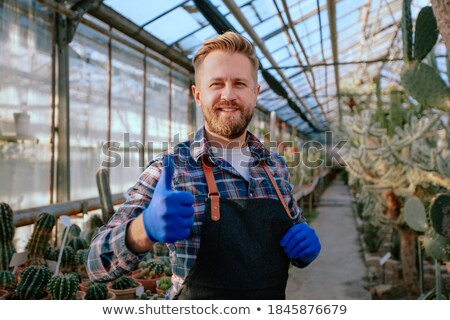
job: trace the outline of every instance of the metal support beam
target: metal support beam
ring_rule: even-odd
[[[57,50],[58,72],[57,81],[58,91],[58,102],[57,107],[58,111],[57,124],[56,128],[58,140],[57,147],[57,155],[56,175],[57,179],[56,186],[56,202],[66,202],[70,200],[70,127],[69,114],[70,116],[69,101],[70,96],[69,89],[69,32],[68,19],[60,14],[56,14],[57,42]]]
[[[339,119],[339,126],[343,125],[342,124],[342,112],[340,98],[339,72],[339,68],[338,64],[339,60],[338,54],[337,37],[336,14],[336,4],[335,0],[327,0],[328,12],[328,16],[330,32],[331,43],[333,58],[333,62],[335,63],[334,67],[335,79],[336,91],[338,99],[337,101],[338,105]]]

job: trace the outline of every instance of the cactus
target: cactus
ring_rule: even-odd
[[[419,232],[425,232],[428,227],[426,215],[425,208],[421,201],[416,197],[410,197],[406,202],[404,206],[404,218],[409,227]]]
[[[87,249],[88,247],[87,241],[86,240],[79,237],[73,237],[66,245],[74,249],[75,252],[81,249]]]
[[[403,54],[405,61],[410,62],[413,58],[413,54],[412,49],[413,51],[412,38],[413,38],[412,33],[412,29],[411,6],[411,0],[403,0],[402,14],[401,25],[403,44]]]
[[[9,270],[9,264],[11,259],[13,255],[16,251],[14,246],[13,241],[15,230],[13,219],[13,212],[11,208],[8,204],[4,203],[0,203],[0,271],[5,270]]]
[[[15,229],[13,221],[13,212],[10,206],[6,203],[0,203],[0,242],[5,242],[12,241],[14,237]]]
[[[84,266],[86,261],[88,249],[81,249],[77,251],[76,252],[74,258],[74,264],[77,266]]]
[[[42,265],[31,265],[24,269],[21,275],[21,279],[16,289],[16,298],[23,300],[35,300],[43,298],[47,293],[47,285],[50,280],[51,276],[51,272],[46,266]]]
[[[381,92],[380,78],[378,77],[374,79],[374,81],[376,86],[377,110],[375,114],[375,121],[379,123],[380,124],[380,128],[386,128],[385,118],[384,109],[383,111]]]
[[[163,291],[167,291],[172,285],[172,282],[170,277],[162,277],[162,278],[158,280],[158,288]]]
[[[74,224],[72,224],[69,228],[68,238],[69,240],[75,238],[75,237],[79,237],[81,233],[81,229],[78,225]],[[64,230],[63,234],[65,234],[67,227],[65,227]]]
[[[96,178],[100,201],[101,205],[102,215],[102,221],[108,221],[114,213],[114,208],[112,200],[112,196],[110,187],[109,176],[109,170],[106,168],[99,168],[96,174]]]
[[[108,295],[108,288],[106,284],[102,283],[92,283],[92,284],[88,286],[85,297],[83,298],[86,300],[103,300],[107,299]]]
[[[48,285],[48,290],[51,296],[52,300],[72,300],[76,299],[76,295],[78,288],[79,284],[78,279],[74,276],[70,274],[63,274],[52,277]]]
[[[0,289],[2,289],[10,291],[15,289],[17,282],[16,276],[10,271],[0,271]]]
[[[430,52],[432,50],[438,39],[439,31],[438,33],[437,23],[431,7],[428,6],[421,9],[417,18],[416,23],[416,30],[414,40],[414,59],[419,62],[423,60]]]
[[[450,239],[450,194],[439,194],[433,201],[430,209],[430,213],[431,223],[436,232],[442,236]]]
[[[402,71],[401,82],[408,94],[421,103],[428,107],[439,109],[445,111],[449,111],[450,107],[450,90],[449,90],[437,71],[425,63],[414,62],[410,64],[405,65]]]
[[[86,241],[89,246],[92,241],[92,240],[96,235],[99,229],[100,228],[96,228],[89,230],[89,231],[86,236]]]
[[[61,263],[60,268],[61,266],[61,271],[66,272],[68,272],[72,270],[74,263],[74,257],[75,253],[73,249],[73,248],[66,246],[63,251],[61,259]],[[51,256],[51,260],[56,261],[58,260],[60,252],[60,249],[57,249],[52,252]]]
[[[51,237],[51,233],[56,221],[55,217],[48,213],[45,212],[38,215],[34,225],[34,229],[30,239],[27,244],[26,248],[28,252],[28,264],[45,264],[44,258],[43,258],[48,246]]]
[[[124,275],[112,281],[111,286],[111,288],[117,290],[121,290],[138,287],[140,285],[129,276]]]
[[[450,239],[442,236],[436,232],[433,228],[429,228],[427,232],[425,233],[423,241],[423,246],[427,254],[431,257],[436,260],[445,261],[450,261]]]
[[[102,227],[104,224],[104,223],[101,218],[97,215],[93,215],[89,218],[88,223],[88,228],[89,230],[93,230],[93,229]]]
[[[395,89],[396,88],[391,88],[390,95],[390,104],[391,102],[390,111],[390,120],[388,129],[388,133],[391,138],[395,133],[395,128],[398,127],[403,127],[403,118],[401,102],[401,97],[400,92]]]

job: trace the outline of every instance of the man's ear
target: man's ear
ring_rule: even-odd
[[[196,102],[196,104],[200,106],[200,92],[196,86],[194,85],[193,84],[191,88],[193,96]]]
[[[262,87],[258,84],[255,89],[255,93],[256,97],[258,96],[261,88]]]

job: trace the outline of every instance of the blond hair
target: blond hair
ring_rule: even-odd
[[[257,79],[259,64],[258,58],[256,56],[254,51],[254,47],[252,43],[244,37],[234,32],[228,31],[204,42],[193,58],[193,64],[196,75],[200,66],[205,59],[207,55],[214,51],[218,50],[223,51],[230,53],[240,53],[246,56],[250,61],[254,70],[254,75],[255,83],[257,83]]]

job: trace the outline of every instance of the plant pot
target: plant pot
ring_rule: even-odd
[[[1,289],[0,290],[0,300],[5,300],[13,294],[13,292]]]
[[[84,299],[86,292],[82,291],[77,291],[76,297],[77,295],[77,300],[84,300]]]
[[[114,289],[109,286],[109,291],[115,294],[116,296],[115,300],[135,300],[136,298],[136,291],[140,288],[141,288],[143,289],[143,285],[141,284],[140,283],[138,287],[120,290]]]
[[[115,293],[114,293],[110,291],[108,291],[108,295],[106,299],[107,300],[116,300],[116,296]],[[88,299],[85,299],[85,293],[82,300],[86,300]]]
[[[156,293],[165,295],[167,291],[168,290],[162,290],[158,288],[156,288]]]
[[[16,131],[16,136],[20,137],[24,137],[29,136],[30,124],[30,115],[26,112],[21,112],[19,113],[15,113],[13,114],[14,118],[14,122]]]
[[[80,291],[86,292],[87,290],[87,288],[91,282],[90,280],[84,280],[86,281],[82,281],[79,286]]]
[[[140,283],[144,288],[144,290],[149,290],[153,293],[156,293],[156,289],[157,285],[156,283],[158,279],[159,279],[164,276],[162,275],[157,278],[147,278],[143,279],[139,277],[141,277],[141,273],[137,273],[133,275],[132,276],[132,277],[135,281]]]

